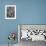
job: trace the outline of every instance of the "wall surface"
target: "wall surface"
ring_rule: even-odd
[[[17,35],[18,30],[17,29],[17,25],[20,24],[46,24],[46,0],[0,0],[0,44],[7,44],[8,43],[8,39],[7,39],[9,32],[14,32],[15,31]],[[5,17],[5,5],[9,5],[10,4],[15,4],[16,6],[16,20],[6,20]],[[17,44],[17,39],[16,42]]]

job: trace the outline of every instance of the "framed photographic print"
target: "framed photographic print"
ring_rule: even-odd
[[[5,5],[5,19],[16,19],[16,5]]]

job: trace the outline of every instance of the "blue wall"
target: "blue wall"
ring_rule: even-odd
[[[7,37],[9,33],[9,32],[13,31],[14,32],[15,30],[16,34],[18,32],[17,28],[17,24],[46,24],[46,0],[0,0],[0,43],[6,43],[7,45],[8,41]],[[15,4],[16,6],[16,18],[17,16],[16,20],[5,20],[5,5],[9,5],[7,4]],[[17,39],[16,42],[17,44]]]

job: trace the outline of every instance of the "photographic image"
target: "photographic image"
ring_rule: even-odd
[[[16,5],[5,5],[5,19],[16,19]]]

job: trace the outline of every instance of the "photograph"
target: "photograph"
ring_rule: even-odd
[[[16,5],[5,5],[5,19],[16,19]]]

